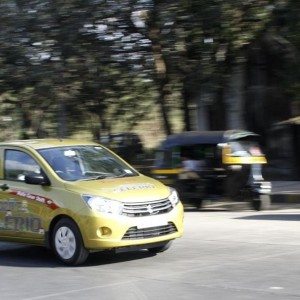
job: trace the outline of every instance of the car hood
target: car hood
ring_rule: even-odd
[[[158,181],[140,174],[139,176],[120,178],[111,178],[95,180],[83,181],[69,182],[65,184],[66,189],[78,193],[105,197],[110,199],[127,202],[134,202],[149,201],[167,198],[170,194],[170,189]]]

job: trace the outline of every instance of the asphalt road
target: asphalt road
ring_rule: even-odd
[[[258,212],[248,211],[233,212],[219,211],[187,211],[185,217],[185,233],[183,238],[176,240],[167,252],[156,255],[152,255],[145,251],[118,254],[114,255],[108,253],[92,254],[86,265],[79,267],[66,267],[58,263],[53,255],[44,248],[3,243],[0,243],[0,300],[15,299],[123,299],[208,299],[229,300],[256,299],[272,300],[283,299],[300,299],[300,209]]]

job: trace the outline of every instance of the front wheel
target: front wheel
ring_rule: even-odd
[[[270,197],[269,195],[261,195],[255,199],[252,199],[252,208],[257,211],[266,210],[270,209],[271,204]]]
[[[64,218],[57,222],[52,233],[52,247],[55,253],[59,260],[66,264],[71,265],[78,265],[84,263],[88,257],[89,253],[84,247],[81,234],[76,224],[72,220]]]
[[[150,248],[147,249],[148,251],[154,254],[158,253],[163,252],[169,249],[172,243],[173,242],[168,242],[166,243],[161,245],[161,246]]]

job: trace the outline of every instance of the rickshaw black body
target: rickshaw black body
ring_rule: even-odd
[[[175,187],[178,191],[183,202],[188,203],[192,203],[198,207],[202,206],[204,200],[209,200],[210,204],[219,201],[249,201],[255,210],[259,210],[267,208],[270,203],[270,196],[271,186],[270,182],[265,181],[262,175],[262,166],[267,163],[266,159],[259,146],[259,136],[252,132],[240,130],[229,130],[227,131],[197,131],[185,132],[168,136],[162,143],[157,151],[154,166],[151,172],[152,176],[166,184]],[[193,159],[200,161],[201,168],[197,171],[199,178],[189,179],[180,179],[179,175],[183,171],[181,161],[186,152],[193,156]]]

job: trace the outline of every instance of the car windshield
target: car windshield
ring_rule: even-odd
[[[58,176],[67,181],[86,180],[91,180],[109,178],[136,176],[139,174],[116,156],[102,147],[98,146],[86,145],[88,146],[74,146],[50,148],[38,150],[38,151],[49,164],[53,170],[57,173]]]

